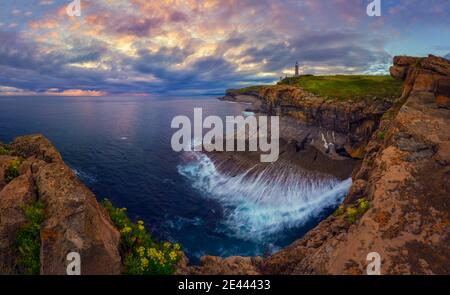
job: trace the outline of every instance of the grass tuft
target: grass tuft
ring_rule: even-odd
[[[27,221],[18,231],[16,235],[15,243],[18,254],[18,258],[17,265],[20,273],[28,275],[38,275],[40,271],[40,226],[44,219],[45,206],[43,202],[37,201],[38,202],[33,202],[23,207],[23,211]]]
[[[10,146],[6,144],[0,144],[0,155],[10,155],[12,150]]]
[[[12,181],[12,180],[16,178],[20,175],[19,168],[22,162],[22,160],[20,159],[15,159],[5,170],[4,175],[4,179],[6,183],[8,183]]]

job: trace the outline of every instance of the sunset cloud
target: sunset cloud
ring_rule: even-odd
[[[66,11],[67,0],[42,1],[8,1],[2,11],[0,24],[0,85],[46,94],[48,89],[57,88],[62,93],[85,95],[101,93],[117,94],[126,93],[177,94],[219,94],[229,87],[262,83],[273,83],[282,75],[291,73],[294,62],[299,61],[303,72],[314,74],[382,73],[386,71],[394,54],[447,54],[439,49],[450,45],[450,1],[384,0],[383,17],[371,18],[366,15],[366,0],[302,0],[294,1],[244,0],[181,0],[150,1],[144,0],[82,0],[82,17],[68,17]],[[433,37],[428,30],[441,33]],[[419,38],[426,38],[427,46]],[[409,37],[414,33],[417,38]]]

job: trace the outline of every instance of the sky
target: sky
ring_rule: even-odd
[[[68,16],[66,9],[71,0],[0,0],[0,95],[59,95],[90,96],[113,95],[178,95],[221,95],[228,88],[236,88],[250,85],[275,83],[281,76],[293,74],[295,61],[299,62],[302,73],[319,75],[338,74],[386,74],[394,56],[403,54],[421,56],[432,54],[450,57],[450,0],[381,0],[382,16],[368,17],[366,10],[369,0],[128,0],[81,0],[81,16]]]

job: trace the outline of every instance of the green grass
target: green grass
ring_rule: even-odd
[[[257,92],[262,88],[260,87],[264,87],[264,85],[258,85],[256,86],[250,86],[243,88],[236,89],[232,89],[228,90],[228,93],[233,94],[245,94],[251,92]]]
[[[12,181],[12,180],[16,178],[20,175],[19,170],[20,164],[21,166],[22,160],[20,159],[16,159],[5,169],[4,178],[5,182],[8,183]]]
[[[0,155],[10,155],[11,153],[11,147],[8,145],[4,144],[0,144]]]
[[[277,84],[284,85],[298,86],[309,92],[320,96],[327,99],[349,100],[351,99],[358,100],[366,98],[379,98],[391,100],[401,96],[402,82],[395,79],[389,76],[350,75],[349,75],[337,75],[333,76],[308,76],[292,77],[284,79]]]
[[[146,232],[143,220],[136,223],[131,222],[127,216],[125,208],[115,208],[107,198],[102,201],[102,206],[106,209],[115,226],[119,229],[121,236],[121,253],[123,260],[124,268],[124,274],[133,275],[168,275],[173,274],[175,270],[175,266],[181,257],[181,249],[179,244],[166,242],[160,243],[153,241],[149,234]]]
[[[45,206],[42,202],[38,201],[29,204],[24,207],[23,211],[27,221],[18,231],[16,235],[15,243],[18,254],[17,266],[20,273],[28,275],[38,275],[40,271],[40,226],[44,219]]]

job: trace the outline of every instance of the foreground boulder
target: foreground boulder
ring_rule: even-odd
[[[40,274],[65,275],[68,263],[67,254],[71,252],[78,252],[81,257],[81,274],[121,274],[121,258],[118,250],[119,246],[120,234],[113,226],[106,212],[100,207],[91,191],[79,181],[72,171],[65,165],[59,153],[46,138],[41,135],[32,135],[17,138],[11,145],[12,149],[11,156],[0,156],[0,168],[4,168],[7,164],[1,164],[21,156],[20,176],[2,188],[0,192],[0,208],[1,212],[0,227],[0,253],[1,273],[17,273],[18,269],[14,262],[18,254],[14,246],[15,233],[26,221],[22,211],[23,206],[33,200],[39,200],[45,204],[45,219],[41,225],[40,238],[41,242],[40,267]]]

